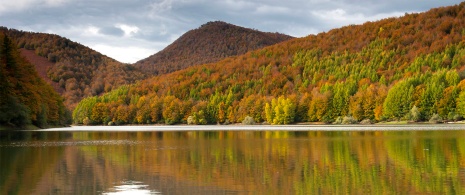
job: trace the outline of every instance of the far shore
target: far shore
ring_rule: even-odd
[[[136,125],[114,126],[76,126],[57,128],[53,128],[33,130],[34,131],[118,131],[122,132],[127,131],[398,131],[413,130],[417,131],[420,130],[424,131],[433,130],[465,130],[465,123],[458,122],[460,123],[442,123],[438,124],[424,123],[380,123],[369,125],[362,125],[358,124],[350,125],[316,124],[307,124],[277,125],[243,125],[239,124],[227,125],[187,125],[183,124],[179,125]]]

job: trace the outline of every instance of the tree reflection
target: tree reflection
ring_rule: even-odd
[[[416,193],[464,193],[465,141],[465,131],[400,131],[336,132],[244,131],[240,132],[220,131],[200,131],[198,132],[120,132],[116,133],[86,132],[74,132],[71,137],[51,133],[46,136],[26,136],[26,140],[5,140],[0,143],[0,159],[1,165],[0,194],[68,192],[93,193],[106,191],[122,181],[129,180],[141,181],[149,187],[163,193],[177,194],[193,192],[206,193],[210,192],[304,194],[311,192],[324,194],[401,193],[407,194]],[[47,143],[47,147],[40,147],[39,143]]]

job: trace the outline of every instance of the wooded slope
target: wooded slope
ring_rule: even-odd
[[[67,124],[71,117],[69,111],[67,119],[66,109],[63,103],[63,98],[53,90],[53,88],[40,78],[34,66],[22,57],[15,43],[7,36],[0,32],[0,125],[5,125],[20,128],[29,124],[33,124],[39,127],[45,128],[49,125],[63,125]]]
[[[134,65],[145,72],[149,72],[158,75],[172,72],[186,68],[195,65],[216,62],[227,57],[236,55],[245,54],[246,52],[254,50],[278,43],[293,38],[290,36],[277,33],[267,33],[237,26],[219,21],[207,23],[196,29],[187,32],[163,50],[153,55],[134,64]]]
[[[117,123],[154,123],[163,122],[170,124],[179,122],[201,124],[208,123],[241,122],[249,115],[257,122],[267,121],[272,124],[283,124],[308,121],[335,122],[355,122],[364,120],[377,121],[406,119],[415,121],[424,120],[440,121],[440,119],[457,120],[465,116],[465,45],[465,2],[455,6],[436,8],[424,13],[408,14],[399,18],[390,18],[361,25],[352,25],[299,39],[294,39],[239,56],[228,58],[216,63],[192,67],[181,71],[152,78],[131,86],[126,86],[100,97],[94,97],[83,100],[74,112],[74,122],[81,123],[87,118],[87,122],[98,123],[111,121]]]
[[[45,70],[38,71],[40,72],[46,71],[48,78],[44,78],[52,81],[60,88],[59,91],[65,99],[65,105],[69,108],[73,109],[80,100],[85,97],[97,95],[111,90],[125,84],[129,84],[141,79],[146,78],[145,74],[130,65],[121,63],[80,44],[59,36],[50,34],[28,32],[0,27],[0,31],[12,38],[20,48],[27,50],[22,52],[27,58],[37,63],[36,67],[48,68]],[[50,63],[40,63],[44,61],[32,60],[40,57],[47,58]]]

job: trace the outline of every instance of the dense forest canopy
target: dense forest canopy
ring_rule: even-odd
[[[80,100],[86,97],[99,95],[117,88],[122,85],[130,84],[148,77],[154,74],[161,74],[176,71],[194,65],[215,62],[226,57],[240,54],[290,39],[293,37],[277,33],[265,33],[250,29],[244,28],[221,22],[210,22],[197,29],[188,32],[162,51],[133,65],[120,63],[89,48],[65,38],[52,34],[28,32],[0,27],[0,31],[11,37],[22,50],[22,55],[34,64],[39,71],[39,75],[55,88],[65,99],[65,105],[72,110]]]
[[[295,122],[316,121],[331,123],[367,121],[401,120],[457,120],[465,116],[465,39],[465,2],[459,5],[433,9],[424,13],[407,14],[399,18],[390,18],[375,22],[368,22],[362,25],[352,25],[299,39],[294,39],[239,56],[228,58],[216,63],[192,67],[181,71],[152,78],[134,85],[125,86],[99,97],[85,98],[73,112],[74,123],[104,124],[111,122],[119,124],[134,123],[191,123],[195,124],[241,122],[249,115],[257,122],[267,121],[272,124],[286,124]]]
[[[20,128],[30,124],[43,128],[49,125],[63,125],[69,123],[71,115],[66,109],[63,103],[63,98],[53,90],[51,86],[46,83],[43,79],[39,77],[35,67],[21,56],[17,46],[8,36],[0,31],[0,125],[6,125]]]
[[[65,105],[72,110],[80,100],[85,97],[98,95],[116,88],[125,84],[129,84],[141,79],[146,78],[146,75],[131,65],[121,63],[80,44],[56,35],[41,33],[35,33],[22,31],[0,27],[0,31],[12,38],[20,48],[32,51],[38,56],[46,58],[52,63],[51,67],[47,70],[47,78],[53,81],[61,90],[58,90],[65,99]]]
[[[197,29],[189,31],[163,50],[153,55],[134,64],[134,65],[145,72],[149,72],[156,75],[169,73],[195,65],[199,65],[207,63],[213,63],[230,56],[245,54],[246,52],[258,49],[284,41],[293,38],[287,35],[276,33],[267,33],[237,26],[219,21],[206,23]]]

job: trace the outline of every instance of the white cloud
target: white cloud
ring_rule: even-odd
[[[340,9],[336,9],[324,11],[314,11],[310,12],[319,19],[323,20],[325,24],[331,24],[329,28],[334,28],[346,25],[353,24],[360,24],[369,21],[374,21],[379,20],[384,18],[400,16],[404,15],[404,13],[400,12],[383,13],[372,15],[368,15],[361,13],[348,13],[346,10],[338,8]]]
[[[289,25],[283,29],[281,33],[287,34],[296,37],[304,37],[312,34],[316,34],[320,32],[319,29],[318,29],[310,27],[297,26]]]
[[[100,35],[99,32],[100,29],[94,26],[89,26],[84,30],[82,35],[85,36],[96,36]]]
[[[434,7],[458,4],[459,0],[426,1],[418,0],[407,1],[401,0],[383,1],[365,0],[212,0],[69,0],[0,0],[0,25],[21,30],[54,33],[85,45],[116,59],[125,62],[134,62],[147,57],[164,48],[189,30],[194,29],[209,21],[220,20],[240,26],[271,32],[279,32],[298,37],[309,35],[351,24],[360,24],[366,22],[394,16],[400,16],[407,12],[425,11]]]
[[[127,37],[131,37],[135,34],[139,32],[140,29],[136,26],[132,26],[124,24],[118,24],[114,26],[117,27],[121,29],[124,33],[124,36]]]
[[[98,44],[90,47],[100,52],[105,55],[124,63],[134,63],[155,53],[157,50],[138,47],[133,46],[125,47],[112,46],[108,45]]]
[[[313,11],[313,14],[320,18],[328,20],[346,21],[352,18],[346,14],[346,11],[342,9],[333,9],[335,10],[323,11]]]

